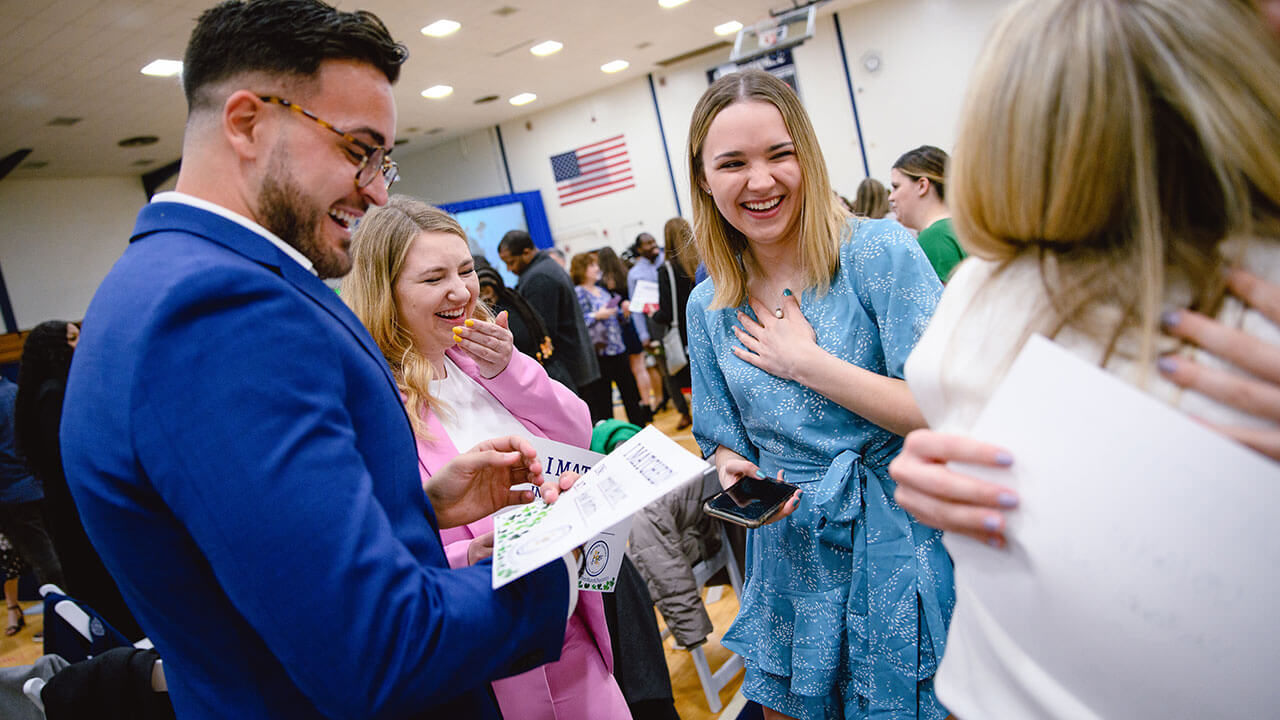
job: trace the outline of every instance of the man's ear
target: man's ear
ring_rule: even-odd
[[[242,159],[254,159],[265,153],[265,105],[253,92],[246,90],[238,90],[229,96],[223,106],[222,119],[222,131],[228,143]]]

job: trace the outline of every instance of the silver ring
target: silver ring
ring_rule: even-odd
[[[775,308],[774,314],[776,318],[781,319],[784,317],[783,311],[781,307]]]

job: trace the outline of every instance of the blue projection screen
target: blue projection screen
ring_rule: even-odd
[[[525,230],[529,233],[536,247],[548,248],[554,245],[539,191],[522,193],[496,196],[439,205],[440,207],[454,215],[467,233],[473,255],[483,255],[494,268],[498,270],[509,287],[515,287],[517,278],[507,270],[497,255],[497,246],[504,234],[513,229]]]

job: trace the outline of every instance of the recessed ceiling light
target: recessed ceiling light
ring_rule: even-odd
[[[744,27],[741,23],[735,20],[724,23],[715,27],[714,32],[718,35],[723,36],[732,34],[739,31]]]
[[[664,8],[672,8],[683,4],[689,0],[659,0],[658,4]]]
[[[435,37],[445,37],[459,30],[462,25],[458,22],[447,19],[440,19],[422,28],[421,31],[424,35]]]
[[[162,77],[171,77],[180,74],[183,67],[183,63],[177,60],[157,59],[143,67],[140,71],[143,75]]]
[[[424,97],[434,99],[438,99],[446,97],[453,93],[453,87],[448,85],[435,85],[424,90],[420,93]]]
[[[624,60],[618,59],[604,64],[599,68],[606,73],[615,73],[624,70],[629,66],[629,62]]]
[[[536,94],[525,92],[526,93],[521,93],[509,99],[510,104],[517,106],[524,105],[533,102],[537,98]]]
[[[549,40],[530,47],[530,52],[537,56],[547,56],[559,51],[563,48],[563,44],[553,40]]]

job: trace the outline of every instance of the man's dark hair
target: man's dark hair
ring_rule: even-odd
[[[528,232],[521,230],[512,230],[505,233],[498,246],[498,251],[507,253],[513,255],[518,255],[522,254],[527,250],[536,250],[535,246]]]
[[[226,0],[202,13],[190,38],[184,58],[183,83],[189,110],[199,109],[212,100],[201,92],[209,86],[242,73],[257,72],[304,77],[314,76],[324,60],[355,60],[365,62],[377,68],[393,83],[398,79],[400,67],[408,58],[407,48],[394,40],[380,18],[367,11],[344,12],[317,0]]]

